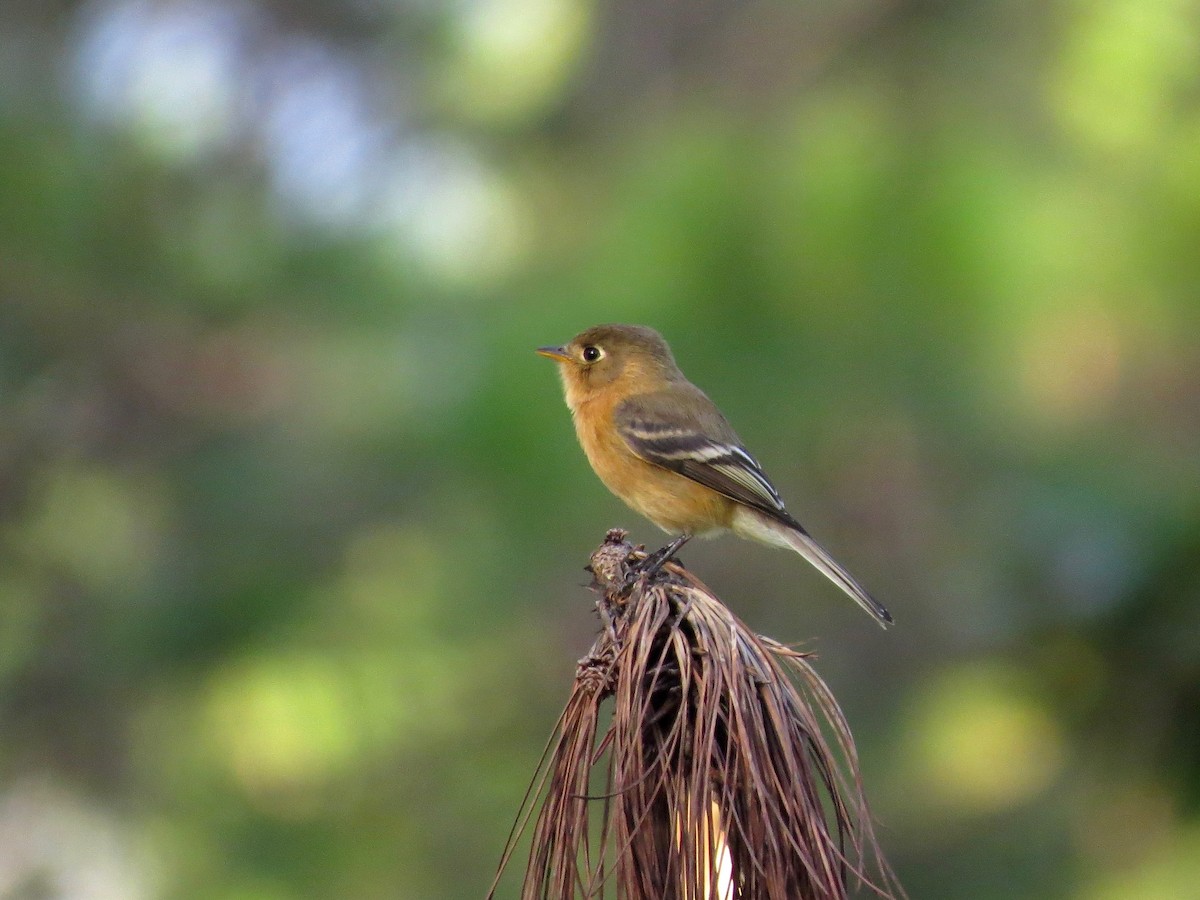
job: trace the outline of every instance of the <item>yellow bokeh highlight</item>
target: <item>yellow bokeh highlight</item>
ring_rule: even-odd
[[[356,736],[351,720],[353,704],[347,702],[345,682],[334,661],[324,656],[293,653],[253,659],[223,672],[212,688],[207,706],[212,736],[240,784],[253,795],[294,790],[333,776],[354,759]]]
[[[1174,116],[1174,92],[1191,83],[1200,60],[1200,33],[1196,5],[1189,0],[1088,0],[1074,19],[1061,57],[1058,78],[1051,82],[1051,103],[1064,127],[1084,142],[1100,148],[1121,152],[1139,152],[1157,141]]]
[[[1063,765],[1064,737],[1053,718],[1015,669],[998,665],[972,665],[945,671],[924,687],[906,721],[908,737],[905,757],[914,800],[953,814],[983,814],[1001,811],[1026,801],[1049,786]]]
[[[438,602],[444,592],[445,558],[430,536],[415,528],[385,524],[363,530],[347,547],[341,572],[320,590],[319,608],[335,611],[335,616],[314,621],[287,650],[261,650],[220,670],[207,687],[202,727],[218,760],[252,801],[276,812],[302,811],[328,794],[325,789],[355,769],[384,757],[391,758],[436,736],[468,727],[473,683],[448,674],[466,671],[479,663],[472,650],[437,633]]]
[[[476,0],[465,5],[455,24],[448,61],[439,82],[444,100],[460,113],[484,121],[514,121],[540,111],[561,92],[590,32],[591,6],[583,0]]]

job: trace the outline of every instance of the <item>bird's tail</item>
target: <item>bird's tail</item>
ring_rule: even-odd
[[[733,521],[733,530],[737,534],[771,544],[789,548],[798,553],[824,574],[869,613],[885,628],[893,622],[892,616],[885,607],[876,600],[814,539],[798,523],[781,521],[758,510],[742,506],[738,508]]]

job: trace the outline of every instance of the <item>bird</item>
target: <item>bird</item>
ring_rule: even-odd
[[[563,345],[539,347],[535,352],[556,362],[579,442],[596,474],[609,490],[634,510],[676,538],[649,559],[655,571],[694,536],[709,536],[729,531],[742,538],[794,550],[826,576],[885,628],[893,622],[892,615],[791,516],[772,481],[715,404],[681,372],[665,339],[655,330],[643,325],[607,324],[588,328]]]

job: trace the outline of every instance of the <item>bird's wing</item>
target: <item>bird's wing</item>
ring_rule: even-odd
[[[641,459],[680,474],[764,514],[768,518],[750,528],[750,535],[770,543],[782,542],[806,558],[885,626],[893,620],[887,610],[870,596],[786,510],[780,496],[755,459],[745,449],[735,432],[718,410],[700,390],[688,384],[669,391],[635,395],[619,405],[614,412],[614,424],[625,442]],[[760,517],[751,516],[751,524]]]
[[[614,424],[627,445],[641,458],[651,463],[673,471],[731,498],[794,525],[786,511],[781,497],[754,457],[746,450],[735,432],[716,407],[700,390],[689,384],[687,394],[681,396],[680,389],[636,395],[621,403],[614,412]]]

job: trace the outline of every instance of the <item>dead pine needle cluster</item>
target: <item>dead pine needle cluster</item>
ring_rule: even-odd
[[[875,841],[850,732],[832,695],[802,654],[750,632],[699,580],[675,563],[651,579],[637,575],[636,564],[643,555],[625,541],[625,531],[613,530],[590,560],[603,628],[589,654],[579,664],[573,690],[528,795],[499,869],[508,865],[517,840],[533,818],[532,843],[521,900],[664,900],[837,900],[854,896],[903,897]]]

